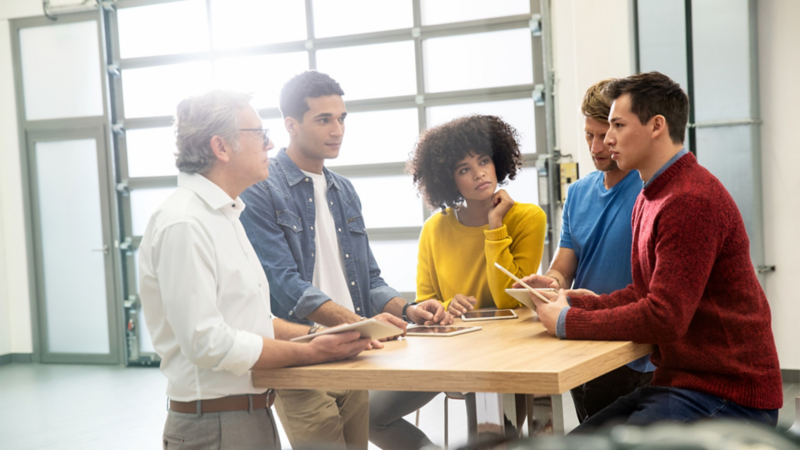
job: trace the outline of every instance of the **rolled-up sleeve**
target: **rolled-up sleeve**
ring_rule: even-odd
[[[200,225],[190,222],[179,222],[166,228],[156,239],[153,263],[158,276],[165,317],[172,329],[181,352],[186,358],[198,367],[229,371],[240,376],[251,368],[259,357],[263,346],[263,338],[256,334],[235,329],[226,323],[222,314],[217,307],[217,280],[215,251],[211,241],[205,231]]]

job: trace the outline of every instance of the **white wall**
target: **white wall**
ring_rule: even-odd
[[[34,0],[1,0],[0,5],[0,355],[12,353],[32,353],[32,337],[28,280],[26,242],[26,232],[23,219],[22,183],[21,179],[19,139],[17,127],[10,30],[9,19],[42,15],[41,2]]]
[[[800,370],[800,306],[797,277],[800,272],[800,236],[797,232],[797,225],[800,221],[800,178],[796,173],[800,164],[800,153],[797,149],[797,128],[800,121],[800,88],[797,83],[800,78],[800,26],[800,2],[783,0],[758,0],[760,102],[763,124],[761,128],[765,255],[766,264],[776,265],[776,272],[766,275],[766,292],[772,306],[774,331],[782,368]]]
[[[586,90],[598,81],[608,78],[624,77],[633,74],[629,0],[551,0],[552,15],[555,82],[557,144],[562,154],[571,154],[574,161],[578,162],[581,177],[594,169],[583,132],[583,117],[580,112],[580,104]]]

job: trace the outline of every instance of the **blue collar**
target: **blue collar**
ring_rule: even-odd
[[[673,164],[682,157],[688,153],[688,150],[684,147],[676,154],[655,173],[648,181],[643,183],[643,189],[647,187],[659,176],[665,171]]]

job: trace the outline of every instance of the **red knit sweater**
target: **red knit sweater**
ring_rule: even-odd
[[[771,327],[771,313],[766,297],[757,279],[749,254],[749,242],[739,210],[729,194],[719,181],[697,162],[693,154],[687,154],[673,164],[641,192],[633,210],[632,284],[622,290],[598,297],[573,297],[566,318],[566,334],[569,339],[627,340],[656,344],[651,359],[657,367],[651,384],[689,389],[711,394],[747,407],[762,409],[778,409],[783,403],[781,372]]]

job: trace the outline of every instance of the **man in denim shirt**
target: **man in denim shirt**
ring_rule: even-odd
[[[337,157],[343,140],[346,111],[340,85],[327,75],[314,71],[308,71],[294,77],[282,88],[280,104],[291,143],[270,161],[272,168],[268,179],[249,188],[241,196],[249,206],[241,217],[241,221],[267,275],[270,285],[272,311],[277,316],[294,322],[332,326],[355,322],[370,316],[406,329],[404,320],[416,323],[450,323],[452,319],[435,300],[414,305],[403,300],[398,292],[385,283],[370,249],[359,198],[350,181],[324,167],[324,160]],[[346,446],[350,448],[368,448],[368,391],[279,390],[276,408],[293,449],[324,444]],[[382,345],[375,340],[372,347],[381,349]]]

